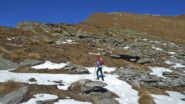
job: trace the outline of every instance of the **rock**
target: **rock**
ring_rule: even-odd
[[[5,104],[19,104],[22,100],[23,96],[27,93],[28,89],[27,85],[26,87],[23,87],[11,92],[4,96],[0,98],[0,103]]]
[[[86,86],[89,87],[103,87],[107,86],[107,84],[103,82],[99,81],[92,81],[94,82],[90,82],[86,83]]]
[[[48,32],[52,30],[49,28],[50,27],[45,24],[37,22],[21,22],[23,23],[19,23],[16,27],[16,28],[28,31],[39,32]]]
[[[112,99],[105,98],[105,99],[98,100],[97,99],[96,104],[120,104],[118,102],[113,99]]]
[[[163,72],[162,75],[166,77],[178,78],[179,77],[176,73],[172,72]]]
[[[115,55],[109,55],[113,58],[120,59],[122,59],[129,61],[136,62],[141,58],[138,56],[134,56],[122,54],[117,54]]]
[[[140,64],[148,64],[152,62],[152,60],[150,59],[140,59],[136,62]]]
[[[33,66],[43,63],[43,61],[32,59],[24,59],[24,61],[19,63],[21,64],[19,65],[24,66]]]
[[[92,80],[87,79],[82,79],[84,80],[79,80],[78,83],[83,86],[87,85],[85,84],[93,81],[90,81]]]
[[[80,66],[70,63],[68,63],[63,69],[70,73],[77,74],[89,74],[89,73],[88,69],[84,68],[85,67]]]
[[[11,61],[7,59],[0,57],[0,70],[14,69],[16,69],[19,65],[18,64]]]
[[[35,82],[38,81],[34,78],[30,78],[29,81],[31,82]]]
[[[184,101],[185,101],[185,98],[180,99]]]
[[[56,83],[57,83],[61,86],[64,86],[63,81],[61,80],[57,81],[52,81]]]
[[[104,103],[108,104],[110,103],[105,103],[108,101],[112,103],[110,104],[118,104],[116,103],[115,103],[114,98],[117,97],[116,95],[104,88],[102,87],[105,87],[107,84],[103,82],[97,81],[93,81],[86,79],[82,80],[81,80],[77,82],[72,83],[68,89],[68,91],[73,92],[71,93],[75,93],[82,96],[83,97],[87,98],[91,98],[94,103],[97,104],[103,104],[100,102],[106,102]],[[108,99],[110,100],[107,100]]]

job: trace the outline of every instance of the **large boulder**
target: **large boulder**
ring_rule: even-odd
[[[70,63],[68,63],[63,69],[68,72],[74,74],[89,74],[89,73],[88,69],[85,68],[81,66]]]
[[[23,87],[11,92],[4,96],[0,98],[0,103],[5,104],[19,104],[22,100],[23,96],[27,93],[28,89],[28,87],[26,86],[24,87]]]
[[[147,64],[152,63],[152,59],[148,59],[144,58],[146,59],[139,59],[137,62],[137,63],[142,64]]]
[[[82,80],[81,80],[77,82],[72,83],[68,89],[68,91],[72,92],[74,95],[74,93],[80,95],[85,98],[89,98],[94,102],[92,103],[99,104],[104,104],[102,103],[109,104],[119,104],[113,99],[117,97],[116,95],[109,91],[105,88],[103,87],[107,86],[107,84],[103,82],[99,81],[93,81],[86,79]]]
[[[17,68],[19,65],[18,64],[11,61],[7,59],[0,57],[0,70],[13,69]]]
[[[20,62],[20,65],[23,66],[32,66],[37,65],[43,63],[43,61],[32,59],[24,59],[24,61]]]

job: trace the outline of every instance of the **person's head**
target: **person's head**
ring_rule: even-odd
[[[100,55],[97,55],[97,59],[100,59]]]

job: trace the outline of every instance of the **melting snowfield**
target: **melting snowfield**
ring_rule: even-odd
[[[185,101],[182,101],[183,98],[185,98],[185,95],[182,94],[177,92],[168,91],[166,92],[170,95],[169,96],[165,95],[151,95],[153,96],[156,103],[159,104],[185,104]]]
[[[58,96],[54,95],[46,94],[37,94],[33,96],[35,97],[26,102],[20,103],[23,104],[37,104],[37,101],[41,101],[52,100],[58,99]]]
[[[164,72],[173,72],[171,70],[166,68],[160,67],[151,67],[149,68],[153,71],[149,74],[151,75],[155,75],[156,76],[166,78],[162,75],[163,73]]]
[[[85,78],[86,79],[95,80],[96,75],[95,74],[95,67],[89,67],[91,68],[87,68],[91,74],[77,74],[73,75],[67,74],[53,74],[33,73],[20,73],[8,72],[11,70],[0,70],[0,75],[1,77],[0,82],[5,82],[9,80],[13,80],[19,82],[23,82],[31,84],[46,85],[57,85],[59,89],[67,90],[71,83],[72,83]],[[120,104],[138,104],[138,100],[139,96],[138,97],[138,92],[135,90],[127,83],[125,81],[119,80],[117,75],[107,74],[105,74],[105,81],[103,81],[109,85],[105,86],[105,88],[106,88],[110,91],[118,95],[120,97],[115,99],[118,101],[119,101]],[[23,103],[24,104],[33,104],[37,101],[41,100],[53,99],[57,99],[58,97],[54,95],[44,94],[39,94],[34,96],[36,97],[31,99],[27,102]],[[63,67],[67,64],[63,63],[61,64],[57,64],[47,61],[43,64],[37,65],[38,66],[33,66],[33,68],[37,69],[48,68],[46,69],[61,68]],[[161,95],[153,95],[155,100],[157,104],[165,104],[163,99],[161,99],[161,97],[168,98],[168,101],[165,102],[172,100],[180,102],[176,104],[182,104],[181,102],[183,102],[182,100],[180,101],[179,98],[178,98],[172,94],[170,97]],[[62,99],[57,102],[53,103],[56,104],[92,104],[88,102],[84,102],[76,101],[72,99]],[[113,67],[108,67],[104,66],[103,69],[104,71],[109,72],[113,71],[116,69]],[[153,74],[161,77],[161,71],[164,71],[164,69],[160,70],[162,69],[158,68],[159,69],[156,73],[153,69],[154,73]],[[29,79],[31,78],[35,78],[36,80],[36,82],[30,82]],[[61,79],[64,85],[59,85],[61,84],[56,83],[56,81],[61,81]]]

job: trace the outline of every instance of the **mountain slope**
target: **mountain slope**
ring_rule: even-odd
[[[135,30],[141,32],[145,32],[150,35],[155,37],[169,41],[176,43],[179,43],[184,44],[185,42],[184,37],[185,39],[185,20],[183,15],[179,16],[171,17],[173,16],[164,16],[146,15],[131,14],[125,13],[95,13],[84,21],[80,25],[84,30],[92,32],[98,32],[104,30],[108,28],[113,28],[130,29]]]

